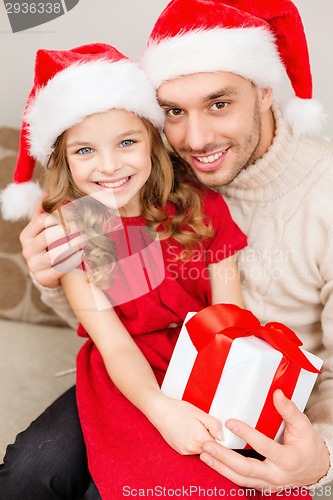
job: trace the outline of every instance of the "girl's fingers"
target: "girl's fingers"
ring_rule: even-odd
[[[223,438],[222,425],[220,421],[216,418],[203,412],[202,413],[200,420],[205,427],[209,432],[212,437],[217,440],[222,440]]]

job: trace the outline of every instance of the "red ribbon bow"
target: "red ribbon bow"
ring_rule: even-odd
[[[209,412],[225,363],[234,340],[241,337],[254,336],[266,341],[283,355],[274,377],[263,408],[256,426],[257,430],[274,439],[283,420],[273,405],[273,392],[280,387],[288,399],[292,397],[300,372],[302,368],[314,373],[322,373],[314,367],[299,348],[303,344],[293,331],[281,323],[271,322],[262,326],[257,318],[249,311],[231,304],[217,304],[208,307],[199,312],[186,323],[189,335],[198,353],[182,398],[198,407],[204,411]]]

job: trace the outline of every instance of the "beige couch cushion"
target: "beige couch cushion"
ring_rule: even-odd
[[[76,354],[83,342],[72,329],[24,323],[12,321],[0,320],[0,351],[1,355],[0,372],[0,464],[4,454],[6,445],[13,442],[17,433],[23,430],[50,404],[61,394],[75,383],[75,373],[68,374],[63,376],[55,376],[61,372],[71,371],[75,366],[75,360]]]
[[[21,245],[18,236],[28,221],[8,222],[3,220],[0,215],[0,318],[52,325],[65,326],[65,322],[61,319],[50,309],[43,304],[40,299],[40,293],[32,283],[25,260],[21,254]],[[12,182],[19,144],[19,130],[3,127],[0,130],[0,190]],[[43,174],[43,169],[37,165],[35,171],[34,179],[40,179]]]

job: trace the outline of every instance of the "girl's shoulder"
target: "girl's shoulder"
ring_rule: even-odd
[[[204,215],[211,215],[218,212],[220,216],[224,213],[229,213],[228,207],[224,199],[220,193],[209,188],[204,187],[202,191],[202,207]]]

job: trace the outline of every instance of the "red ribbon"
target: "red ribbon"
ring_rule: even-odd
[[[231,304],[217,304],[208,307],[199,312],[186,323],[188,333],[198,353],[182,398],[206,412],[209,411],[230,350],[234,340],[241,337],[254,336],[260,338],[282,353],[283,357],[276,371],[262,411],[257,422],[256,429],[273,439],[276,435],[283,419],[276,410],[273,403],[273,393],[279,387],[288,399],[292,397],[300,372],[302,368],[314,373],[322,373],[311,364],[299,347],[303,344],[293,331],[281,323],[272,322],[262,326],[257,318],[249,311]]]

